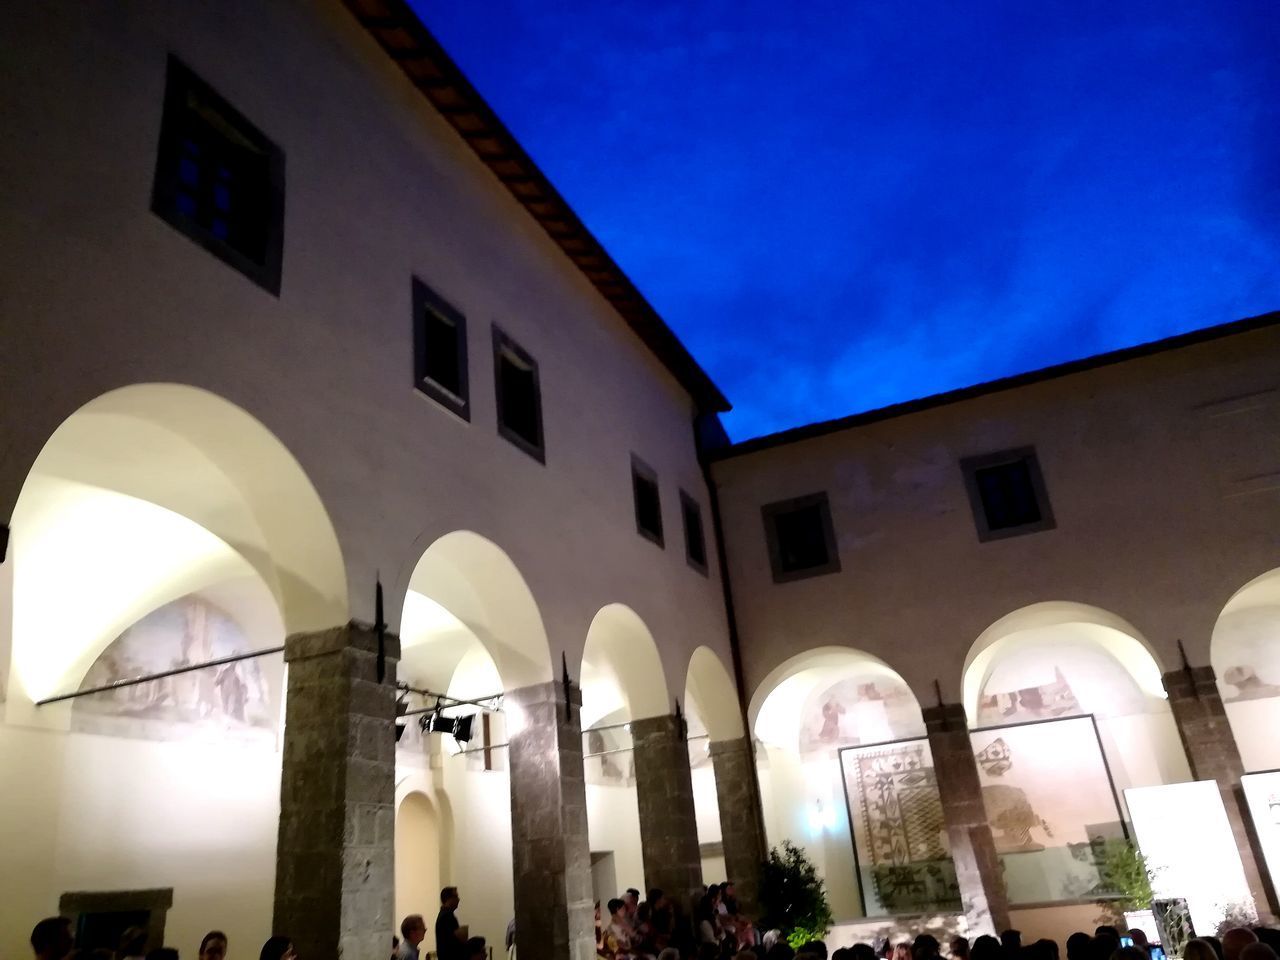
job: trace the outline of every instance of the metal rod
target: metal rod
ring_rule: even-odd
[[[509,748],[509,743],[504,743],[487,746],[481,746],[461,750],[451,755],[457,756],[501,749]]]
[[[441,701],[446,701],[451,705],[473,705],[494,712],[501,712],[501,708],[492,705],[491,701],[501,699],[504,694],[500,693],[472,700],[456,698],[425,689],[415,688],[404,682],[397,683],[397,687],[401,690],[424,696],[436,698],[438,707]]]
[[[36,707],[73,699],[93,694],[107,692],[203,669],[282,652],[286,649],[282,645],[253,652],[233,655],[200,663],[183,666],[140,677],[116,681],[109,684],[46,698],[36,701]]]
[[[595,726],[583,730],[582,733],[585,734],[591,732],[626,728],[630,728],[630,721],[626,722],[600,726]]]

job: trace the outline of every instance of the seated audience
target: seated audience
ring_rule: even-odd
[[[1225,960],[1240,960],[1242,952],[1247,946],[1258,942],[1258,937],[1252,930],[1245,928],[1234,928],[1224,933],[1221,940]]]
[[[1204,939],[1198,938],[1188,941],[1183,950],[1182,960],[1220,960],[1212,945]]]
[[[225,960],[228,943],[226,934],[219,930],[207,932],[201,942],[198,955],[198,960]]]
[[[288,936],[276,935],[267,940],[262,947],[259,960],[298,960],[292,941]]]
[[[36,960],[63,960],[72,951],[74,944],[70,920],[62,917],[51,917],[39,921],[34,927],[30,935],[30,941]]]

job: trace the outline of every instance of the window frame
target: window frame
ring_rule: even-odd
[[[679,491],[682,525],[685,534],[686,560],[689,566],[705,576],[709,576],[709,556],[706,529],[702,515],[701,505],[695,497],[682,488]],[[701,540],[703,558],[700,562],[692,555],[689,519],[689,512],[692,512]]]
[[[151,211],[182,234],[274,296],[280,296],[283,253],[285,187],[285,153],[241,112],[171,52],[168,58],[151,202]],[[259,263],[182,212],[178,205],[178,183],[183,134],[183,116],[187,110],[188,93],[207,104],[241,136],[264,154],[267,164],[264,261]]]
[[[640,536],[665,550],[665,526],[662,511],[661,490],[657,472],[633,452],[631,456],[631,471],[633,502],[633,507],[637,532]],[[657,516],[658,528],[655,532],[645,527],[642,521],[638,486],[642,482],[652,484],[657,504]]]
[[[531,354],[512,338],[495,323],[492,328],[495,398],[495,417],[499,434],[541,464],[545,465],[546,444],[538,363]],[[531,369],[535,408],[535,419],[539,443],[533,444],[503,422],[503,401],[502,366],[504,353],[509,353]]]
[[[960,465],[979,541],[987,542],[1039,532],[1056,528],[1056,522],[1034,446],[1023,446],[962,458]],[[1012,464],[1025,461],[1033,495],[1041,515],[1040,520],[1015,526],[996,529],[990,527],[977,479],[977,473],[984,469]]]
[[[470,422],[468,350],[466,316],[416,275],[412,279],[414,378],[414,388],[464,421]],[[445,386],[432,379],[426,372],[426,336],[428,311],[434,313],[453,323],[457,331],[457,354],[460,394],[455,394]]]
[[[780,584],[840,572],[841,566],[828,495],[826,490],[765,504],[760,509],[765,530],[768,553],[774,582]],[[776,525],[777,515],[793,512],[814,505],[818,505],[828,557],[828,563],[795,571],[783,570],[781,551]]]

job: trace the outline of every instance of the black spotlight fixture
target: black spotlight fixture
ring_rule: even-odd
[[[474,715],[468,715],[460,717],[447,717],[437,713],[431,715],[428,729],[434,733],[442,733],[451,735],[458,743],[464,743],[471,740]]]

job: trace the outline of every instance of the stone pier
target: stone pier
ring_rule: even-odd
[[[1274,890],[1260,866],[1261,858],[1249,816],[1240,780],[1244,770],[1238,747],[1233,735],[1212,667],[1203,666],[1168,672],[1162,679],[1193,777],[1197,780],[1216,780],[1235,840],[1248,885],[1258,911],[1273,912],[1278,909]]]
[[[273,924],[274,932],[291,936],[301,957],[360,959],[387,956],[394,919],[394,716],[396,667],[400,643],[394,635],[385,636],[385,677],[377,681],[377,637],[372,627],[354,622],[325,631],[288,637],[284,656],[288,674]]]
[[[633,747],[645,885],[650,888],[658,887],[688,910],[693,896],[704,891],[701,867],[701,854],[697,833],[686,726],[682,716],[668,715],[632,721],[630,725]]]
[[[514,891],[517,952],[522,960],[593,960],[595,955],[593,903],[580,718],[581,695],[557,681],[505,692],[504,700],[509,746]]]
[[[762,864],[768,855],[763,831],[754,757],[749,738],[743,737],[734,740],[712,741],[710,745],[717,795],[727,879],[732,880],[741,911],[748,917],[759,917],[759,882]]]
[[[984,806],[977,764],[971,744],[965,711],[961,704],[942,704],[922,710],[936,778],[941,798],[942,809],[970,938],[985,934],[997,935],[1010,926],[1008,901],[1001,865]]]

